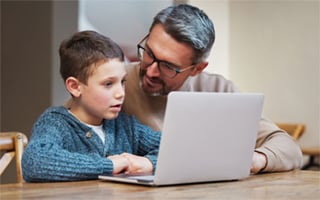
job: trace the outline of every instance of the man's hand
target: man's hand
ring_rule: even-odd
[[[125,158],[129,161],[129,164],[125,171],[125,173],[130,174],[136,174],[145,173],[149,173],[153,171],[153,166],[150,160],[146,158],[141,156],[137,156],[129,153],[123,153],[119,156],[121,156]]]
[[[251,166],[251,173],[255,174],[259,172],[266,167],[267,163],[267,159],[265,155],[263,153],[255,152],[254,151],[253,158]]]

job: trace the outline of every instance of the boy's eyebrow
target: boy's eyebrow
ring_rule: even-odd
[[[120,77],[122,79],[123,78],[127,78],[128,77],[128,73],[127,72],[125,73],[121,76],[109,76],[104,78],[104,80],[117,79]]]

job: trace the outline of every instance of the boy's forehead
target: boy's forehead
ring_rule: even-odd
[[[110,59],[112,60],[108,60],[101,62],[101,61],[95,64],[94,71],[92,71],[93,75],[95,73],[103,73],[104,75],[108,74],[110,75],[114,74],[114,75],[118,74],[122,76],[122,74],[126,74],[125,63],[125,62],[115,59]]]
[[[101,60],[97,62],[96,62],[89,67],[91,67],[95,69],[97,69],[102,66],[108,66],[112,67],[112,66],[121,68],[124,67],[125,67],[125,62],[118,59],[103,59],[105,60]]]

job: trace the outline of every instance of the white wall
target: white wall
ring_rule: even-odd
[[[230,77],[242,91],[255,92],[263,92],[265,96],[264,114],[274,121],[281,122],[301,122],[306,124],[307,128],[305,133],[299,141],[302,146],[319,145],[320,127],[319,128],[320,116],[320,110],[319,106],[320,98],[319,74],[320,62],[319,47],[320,49],[319,30],[320,26],[319,19],[319,1],[290,1],[280,0],[270,1],[264,0],[238,1],[240,0],[220,1],[192,0],[188,2],[203,8],[212,18],[218,30],[221,22],[219,16],[229,15],[227,24],[230,28],[224,29],[230,33],[226,34],[228,47],[228,55],[223,57],[229,61],[220,61],[228,70]],[[228,9],[218,9],[222,4],[227,4]],[[218,35],[216,44],[221,40]],[[215,51],[221,51],[217,45]],[[219,56],[213,52],[213,57]]]
[[[89,29],[97,31],[108,36],[117,42],[122,48],[128,58],[137,58],[136,44],[149,32],[149,28],[153,20],[153,18],[157,12],[166,7],[173,4],[172,0],[151,1],[149,0],[108,0],[100,1],[102,0],[79,0],[79,30],[85,30]]]

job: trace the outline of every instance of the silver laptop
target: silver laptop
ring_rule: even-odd
[[[122,182],[155,186],[183,184],[206,182],[226,181],[242,179],[249,176],[251,163],[260,120],[262,111],[264,95],[257,93],[220,93],[198,92],[171,92],[168,96],[168,100],[165,115],[161,141],[156,169],[154,175],[145,176],[111,175],[101,175],[98,177],[102,180]]]

